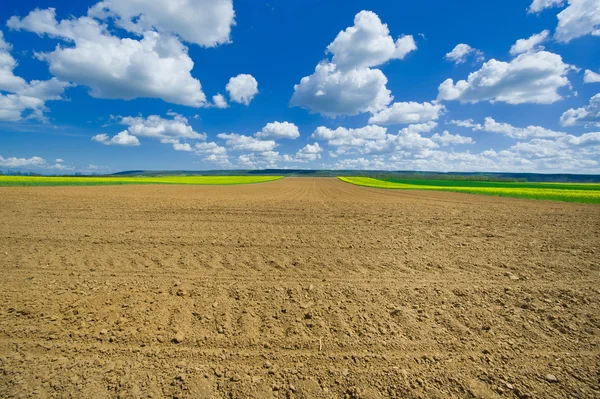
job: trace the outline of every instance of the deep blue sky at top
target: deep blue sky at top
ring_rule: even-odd
[[[3,158],[40,156],[50,162],[59,157],[76,169],[89,164],[105,166],[109,170],[136,169],[210,169],[212,165],[201,163],[194,153],[179,152],[157,141],[143,140],[139,147],[104,146],[90,139],[101,132],[112,136],[125,128],[121,125],[110,121],[109,116],[165,116],[169,109],[186,117],[195,131],[208,133],[208,140],[223,144],[215,135],[222,133],[235,133],[251,136],[269,122],[286,121],[296,124],[302,135],[296,140],[282,140],[277,148],[280,153],[295,154],[298,149],[316,140],[309,138],[317,126],[356,128],[366,126],[369,114],[328,118],[299,107],[290,107],[289,102],[300,79],[313,73],[318,62],[326,58],[325,50],[339,32],[352,25],[354,17],[361,10],[372,10],[387,24],[394,39],[404,34],[413,35],[418,48],[402,60],[393,60],[378,67],[388,79],[387,87],[397,101],[434,101],[438,94],[438,87],[446,78],[463,79],[482,66],[473,59],[458,65],[443,59],[458,43],[465,43],[484,52],[485,60],[494,59],[508,62],[512,57],[507,53],[517,39],[527,38],[546,29],[555,30],[559,8],[548,9],[538,15],[525,12],[532,0],[482,1],[478,0],[436,1],[345,0],[341,1],[234,0],[236,26],[232,27],[231,42],[211,49],[187,43],[194,65],[192,76],[200,81],[208,99],[217,93],[225,93],[224,87],[232,76],[250,73],[258,82],[259,92],[248,107],[234,102],[228,109],[196,108],[168,103],[160,99],[113,100],[92,98],[84,86],[70,87],[64,92],[69,101],[47,101],[49,123],[32,120],[0,123],[0,154]],[[546,50],[561,55],[565,63],[577,66],[582,71],[569,74],[573,91],[562,88],[563,99],[553,104],[511,104],[483,101],[473,104],[452,101],[445,103],[446,111],[436,131],[446,130],[475,138],[476,143],[467,149],[474,154],[492,148],[499,150],[509,147],[515,141],[496,133],[478,132],[452,125],[444,126],[444,121],[472,119],[481,124],[486,116],[521,127],[536,125],[577,135],[594,130],[580,126],[560,127],[558,118],[567,109],[585,106],[598,91],[600,84],[583,84],[583,72],[586,68],[600,73],[600,38],[588,35],[565,44],[551,41],[544,44]],[[34,52],[52,51],[62,41],[25,31],[11,31],[4,24],[13,15],[23,17],[36,8],[55,7],[58,20],[85,15],[95,1],[21,0],[4,2],[0,6],[0,27],[6,41],[13,46],[11,53],[19,63],[14,73],[28,80],[52,78],[47,63],[34,58]],[[325,151],[318,162],[286,166],[306,167],[335,162]],[[389,133],[396,133],[403,125],[388,126]],[[135,37],[122,30],[120,37]],[[330,150],[324,142],[321,147]]]

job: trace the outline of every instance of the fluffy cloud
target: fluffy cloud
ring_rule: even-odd
[[[300,135],[298,127],[295,124],[287,122],[280,122],[276,121],[272,123],[268,123],[263,127],[261,131],[256,133],[254,136],[262,140],[266,140],[289,139],[297,139]]]
[[[557,41],[562,42],[568,42],[576,38],[586,35],[591,34],[595,36],[600,36],[600,5],[598,0],[534,0],[528,10],[532,13],[538,13],[547,8],[562,6],[566,3],[569,3],[567,7],[557,15],[558,23],[554,36]]]
[[[105,145],[130,146],[139,146],[140,144],[139,140],[136,136],[130,135],[126,130],[119,133],[111,138],[106,134],[99,134],[92,137],[92,141],[95,141]]]
[[[396,102],[389,107],[384,109],[370,117],[368,122],[372,124],[388,125],[399,124],[404,124],[421,123],[438,119],[441,113],[445,110],[444,106],[436,102],[426,102],[422,103],[412,102]]]
[[[366,112],[376,112],[387,106],[392,100],[391,92],[386,88],[387,79],[381,70],[370,68],[394,59],[401,59],[416,48],[413,36],[402,36],[394,42],[387,27],[374,12],[362,11],[355,16],[354,25],[339,33],[332,43],[327,48],[327,53],[332,54],[332,58],[322,61],[317,65],[313,74],[302,78],[299,84],[295,85],[290,105],[302,107],[313,113],[318,113],[330,117],[345,115],[355,115]]]
[[[402,59],[410,52],[417,49],[413,36],[403,36],[395,41],[391,38],[387,24],[383,24],[376,13],[362,10],[354,17],[354,25],[339,33],[332,43],[328,44],[327,51],[333,55],[332,62],[342,70],[378,66],[392,59]]]
[[[374,153],[345,159],[340,156],[334,167],[341,169],[400,170],[436,170],[448,172],[469,172],[478,171],[501,172],[528,172],[563,173],[567,172],[576,173],[598,173],[600,169],[600,132],[582,134],[581,136],[566,135],[552,139],[535,138],[529,141],[522,141],[518,142],[507,149],[499,150],[486,150],[479,153],[448,151],[433,147],[427,141],[415,136],[413,142],[421,145],[406,146],[402,148],[396,148],[394,152],[388,154]]]
[[[222,94],[218,93],[212,97],[213,101],[215,107],[223,109],[229,107],[229,105],[226,100],[224,96]]]
[[[139,137],[154,139],[158,140],[164,144],[171,144],[174,150],[191,152],[193,149],[189,143],[181,142],[181,140],[206,140],[206,134],[196,132],[189,124],[188,120],[183,116],[169,111],[168,114],[173,119],[166,119],[156,115],[151,115],[146,118],[129,116],[116,118],[120,124],[128,126],[127,130],[121,132],[111,138],[106,134],[99,134],[93,137],[92,140],[106,145],[140,146]]]
[[[218,138],[225,140],[226,145],[233,151],[242,152],[265,152],[272,151],[278,144],[272,140],[261,140],[254,137],[247,136],[233,133],[229,134],[222,133],[217,135]]]
[[[600,81],[600,74],[594,72],[590,70],[585,70],[584,79],[584,83],[599,83]]]
[[[190,75],[194,64],[187,52],[187,48],[174,36],[153,31],[143,31],[141,40],[113,36],[107,30],[106,26],[89,17],[84,17],[56,22],[54,8],[45,10],[35,10],[22,20],[16,17],[11,18],[8,24],[10,28],[29,30],[41,35],[46,34],[64,40],[68,47],[58,45],[53,52],[38,54],[39,58],[47,61],[51,73],[61,80],[76,83],[90,88],[90,93],[93,97],[110,99],[159,98],[167,102],[195,107],[206,106],[206,98],[199,81]]]
[[[174,143],[173,144],[173,149],[176,151],[192,152],[193,150],[192,146],[188,143],[184,143],[176,142]]]
[[[474,131],[482,131],[501,134],[511,138],[520,139],[545,138],[558,138],[566,135],[566,133],[554,131],[540,126],[531,125],[524,128],[515,127],[507,123],[496,122],[492,117],[486,117],[483,125],[476,123],[472,120],[456,121],[454,120],[449,123],[459,126],[470,128]]]
[[[523,53],[508,63],[493,59],[488,61],[477,71],[470,74],[467,80],[461,80],[455,83],[452,79],[448,79],[441,84],[438,89],[438,100],[458,100],[462,102],[497,101],[511,104],[534,103],[547,104],[555,102],[562,98],[558,92],[560,88],[570,85],[567,74],[573,67],[563,62],[560,55],[544,51],[533,53]]]
[[[15,158],[17,157],[3,158],[0,154],[0,166],[8,167],[12,168],[23,167],[37,167],[43,166],[47,163],[43,158],[36,156],[29,158]]]
[[[333,130],[323,126],[319,126],[312,134],[311,138],[318,140],[327,140],[328,145],[337,147],[344,146],[362,146],[369,140],[381,140],[386,138],[387,128],[375,125],[369,125],[364,127],[355,129],[349,128],[339,127]]]
[[[339,127],[334,130],[321,126],[316,129],[311,137],[317,140],[326,140],[328,146],[336,147],[334,155],[351,153],[370,154],[383,154],[401,151],[418,151],[431,148],[437,148],[438,144],[428,138],[423,137],[420,133],[431,131],[437,126],[437,122],[429,122],[421,124],[414,124],[402,129],[396,134],[389,134],[384,126],[370,125],[361,128],[351,129]]]
[[[230,163],[227,152],[226,148],[219,145],[213,142],[204,142],[202,143],[196,143],[194,149],[195,153],[202,158],[203,161],[217,164],[222,166],[226,166],[230,165]]]
[[[12,168],[25,169],[41,169],[63,171],[67,171],[72,170],[75,168],[62,164],[63,160],[57,159],[54,164],[50,164],[43,158],[36,156],[28,158],[21,158],[13,157],[5,158],[0,155],[0,167]]]
[[[165,119],[157,115],[151,115],[146,118],[140,117],[121,117],[120,123],[127,126],[129,134],[140,137],[150,138],[160,140],[162,143],[173,144],[181,139],[198,140],[206,140],[206,134],[196,132],[189,124],[188,119],[181,115],[171,112],[167,114],[174,119]]]
[[[130,32],[141,34],[146,31],[154,29],[161,33],[178,35],[185,41],[207,47],[214,47],[230,41],[231,26],[235,24],[232,0],[184,0],[180,1],[160,0],[104,0],[91,7],[88,14],[93,17],[104,19],[113,18],[118,26]]]
[[[323,150],[317,142],[313,144],[308,144],[297,152],[294,158],[294,161],[299,162],[309,162],[314,161],[321,158],[321,154]]]
[[[570,109],[563,113],[560,119],[560,124],[564,126],[585,125],[600,126],[600,93],[595,95],[591,98],[588,106],[575,109]]]
[[[560,42],[568,42],[576,38],[589,34],[596,36],[600,36],[600,5],[598,0],[568,0],[568,7],[558,14],[558,24],[554,35],[556,40]]]
[[[387,78],[380,70],[367,68],[353,69],[345,72],[338,70],[335,64],[329,63],[319,63],[312,75],[302,78],[300,83],[294,86],[294,93],[290,102],[291,105],[305,108],[314,113],[319,113],[329,117],[334,117],[342,115],[354,115],[365,112],[376,112],[389,104],[393,98],[390,91],[386,88]]]
[[[459,134],[451,135],[448,131],[444,131],[441,135],[438,133],[434,134],[431,138],[434,142],[438,143],[442,146],[458,145],[465,144],[474,144],[475,142],[471,137],[458,135]]]
[[[538,46],[547,39],[550,33],[549,30],[545,30],[537,34],[532,35],[529,39],[521,39],[517,40],[515,44],[510,48],[510,54],[514,56],[523,53],[528,52],[534,49],[537,50],[543,50],[543,47]]]
[[[17,63],[10,53],[12,46],[4,40],[3,32],[0,30],[0,91],[4,91],[9,94],[0,94],[0,121],[18,121],[24,118],[33,118],[45,120],[44,113],[47,109],[45,105],[46,101],[61,99],[65,89],[70,86],[68,83],[62,82],[54,78],[49,80],[44,81],[34,80],[29,83],[19,76],[14,75],[14,69],[17,65]]]
[[[534,0],[528,9],[528,12],[533,13],[538,13],[544,9],[563,5],[565,0]]]
[[[239,103],[246,105],[249,105],[253,98],[258,92],[258,84],[256,80],[252,75],[246,74],[241,74],[231,78],[226,86],[226,89],[229,95],[230,100]]]
[[[468,44],[461,43],[456,45],[453,50],[445,55],[446,59],[455,63],[456,64],[460,64],[466,62],[467,57],[471,55],[475,56],[477,61],[483,61],[483,53],[479,50],[468,45]]]

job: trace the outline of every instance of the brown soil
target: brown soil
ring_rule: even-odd
[[[0,193],[0,397],[15,397],[344,398],[439,398],[462,397],[600,398],[600,206],[434,192],[389,191],[352,186],[334,179],[286,179],[277,182],[231,187],[148,186],[1,188]]]

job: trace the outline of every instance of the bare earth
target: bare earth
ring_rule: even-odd
[[[147,397],[234,398],[499,398],[600,398],[600,206],[490,197],[455,193],[391,191],[357,187],[332,179],[286,179],[274,182],[241,186],[143,186],[0,188],[0,397],[138,398]]]

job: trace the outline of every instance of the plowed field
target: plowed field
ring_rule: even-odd
[[[287,178],[279,181],[239,186],[0,187],[0,397],[140,398],[145,397],[209,398],[498,398],[600,398],[600,205],[500,198],[457,193],[383,190],[351,185],[335,179]]]

